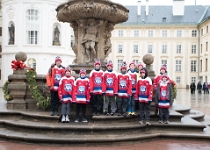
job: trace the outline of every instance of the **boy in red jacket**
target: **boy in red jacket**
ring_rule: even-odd
[[[70,122],[69,116],[70,112],[70,103],[72,103],[73,94],[74,88],[73,89],[74,85],[75,78],[71,76],[71,72],[72,72],[70,68],[71,67],[67,67],[65,70],[65,76],[61,78],[58,89],[59,99],[60,97],[60,102],[62,103],[61,110],[62,116],[61,121],[62,123],[66,122]]]
[[[159,119],[160,117],[159,123],[163,123],[163,115],[165,118],[165,123],[167,124],[169,123],[168,118],[169,120],[169,110],[170,106],[172,106],[173,95],[172,88],[171,84],[167,75],[165,74],[162,75],[162,80],[160,82],[157,87],[156,93],[156,97],[155,102],[157,106],[159,109]]]
[[[75,123],[78,123],[79,121],[79,117],[80,109],[82,106],[82,122],[86,123],[88,122],[86,118],[86,106],[90,101],[90,93],[89,84],[89,80],[86,75],[86,71],[85,69],[81,69],[80,72],[80,76],[75,82],[74,91],[75,89],[74,95],[75,93],[75,98],[73,102],[76,102],[76,118]]]
[[[126,62],[123,62],[120,69],[121,70],[121,74],[120,72],[117,77],[118,83],[118,98],[117,102],[118,106],[118,112],[119,112],[118,116],[122,116],[126,117],[127,114],[126,113],[128,102],[129,99],[132,94],[131,88],[132,88],[131,82],[131,78],[129,74],[126,73],[127,69],[127,65]]]
[[[93,115],[100,115],[101,108],[102,104],[102,91],[103,75],[103,70],[100,69],[101,65],[100,61],[98,60],[96,60],[94,64],[94,69],[91,71],[89,76],[91,77],[89,78],[90,84],[90,92],[92,96],[91,95],[93,107]]]
[[[104,115],[108,116],[109,115],[108,110],[109,101],[111,104],[111,113],[112,117],[114,115],[117,108],[116,106],[115,95],[117,95],[117,76],[115,72],[113,70],[113,65],[112,61],[109,61],[106,65],[107,69],[104,73],[103,79],[103,83],[102,87],[103,91],[103,94],[105,94],[104,107]]]
[[[58,89],[59,83],[62,77],[64,76],[65,72],[65,67],[64,67],[61,65],[62,61],[60,57],[58,55],[55,59],[55,64],[52,64],[51,68],[50,68],[46,77],[47,83],[48,86],[50,90],[51,100],[51,110],[50,115],[52,116],[57,115],[57,116],[59,115],[58,110],[59,104]]]
[[[144,116],[144,114],[146,114],[145,117],[146,121],[146,125],[151,125],[149,121],[150,119],[150,104],[152,101],[153,90],[152,86],[152,82],[150,78],[148,77],[146,68],[144,68],[140,70],[140,77],[137,82],[136,91],[135,99],[139,100],[140,110],[140,124],[143,124]]]

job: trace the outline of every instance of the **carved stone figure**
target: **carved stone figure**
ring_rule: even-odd
[[[84,8],[83,6],[83,12],[86,13],[92,13],[94,10],[94,4],[92,0],[88,1],[86,1],[84,0],[83,3]]]
[[[85,34],[83,39],[82,42],[84,44],[85,50],[86,55],[87,53],[88,60],[85,62],[88,63],[95,60],[93,59],[96,58],[97,54],[96,56],[96,50],[95,48],[96,44],[98,41],[99,40],[97,34],[98,34],[98,30],[100,26],[100,24],[97,24],[95,19],[91,18],[90,17],[87,21],[87,25],[84,28]]]
[[[60,43],[59,38],[60,32],[57,26],[56,27],[54,30],[54,36],[53,45],[58,45],[59,47]]]
[[[15,32],[15,28],[13,24],[10,25],[12,26],[7,28],[9,28],[9,33],[10,37],[9,41],[9,45],[13,45],[14,44]]]
[[[111,38],[110,40],[111,36],[111,32],[114,28],[114,24],[110,23],[109,22],[105,31],[105,40],[104,53],[105,57],[107,57],[111,51],[112,44],[111,43]]]

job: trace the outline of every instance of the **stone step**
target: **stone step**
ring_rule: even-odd
[[[151,121],[151,126],[148,126],[144,124],[142,125],[139,124],[138,121],[123,123],[107,123],[109,124],[103,123],[95,123],[91,122],[87,123],[76,123],[72,122],[68,123],[58,123],[40,122],[36,122],[24,120],[5,120],[1,119],[0,122],[0,127],[6,128],[15,131],[19,131],[27,133],[40,133],[44,134],[55,133],[62,135],[63,134],[69,134],[73,135],[82,134],[96,135],[105,134],[124,134],[131,133],[135,135],[138,131],[139,133],[144,132],[150,132],[150,130],[166,130],[171,132],[172,131],[182,131],[184,132],[189,131],[198,132],[202,132],[203,130],[206,126],[201,124],[198,122],[188,117],[183,117],[181,122],[175,122],[171,121],[170,124],[160,124],[156,121]]]
[[[190,110],[189,114],[188,114],[184,116],[187,116],[198,121],[202,121],[204,119],[205,115],[203,112],[195,110]]]
[[[139,114],[137,114],[133,116],[129,115],[125,117],[121,116],[117,116],[117,114],[113,115],[115,116],[108,115],[108,116],[103,115],[97,116],[93,116],[92,119],[94,122],[108,123],[112,123],[115,122],[120,123],[134,121],[139,121],[140,117],[139,118]],[[170,109],[170,117],[169,117],[171,121],[180,122],[182,117],[183,117],[183,115],[177,112],[172,109]],[[157,121],[159,120],[159,116],[154,113],[156,112],[152,111],[151,110],[150,117],[151,121]]]
[[[150,132],[138,132],[134,134],[130,133],[131,134],[108,134],[110,135],[104,134],[95,135],[81,134],[77,134],[73,135],[69,134],[59,134],[51,133],[47,134],[37,133],[29,133],[21,132],[16,130],[16,131],[5,128],[0,128],[0,137],[4,139],[16,141],[31,143],[58,144],[85,144],[90,143],[88,144],[103,143],[108,143],[108,144],[116,142],[136,141],[147,140],[145,139],[162,138],[160,137],[169,138],[182,138],[193,139],[195,138],[210,139],[209,135],[204,133],[188,132],[179,131],[169,132],[166,130],[150,130]]]
[[[176,104],[174,105],[173,106],[173,110],[174,110],[184,115],[186,115],[190,113],[191,107],[177,104]]]

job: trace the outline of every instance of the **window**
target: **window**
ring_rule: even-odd
[[[27,9],[26,16],[26,38],[27,44],[32,44],[37,45],[38,43],[39,27],[39,14],[38,10],[33,9],[29,9],[28,11]]]
[[[200,72],[202,72],[202,60],[200,60]]]
[[[181,77],[180,76],[176,76],[176,83],[181,83]]]
[[[148,53],[152,53],[153,49],[152,51],[153,47],[152,45],[148,45]]]
[[[139,37],[139,31],[138,30],[134,30],[134,37]]]
[[[196,77],[191,77],[191,81],[192,83],[196,83]]]
[[[164,64],[167,68],[167,60],[161,60],[161,65],[163,66]]]
[[[122,53],[123,49],[122,44],[119,44],[118,47],[118,53]]]
[[[202,54],[202,43],[201,45],[200,51]]]
[[[192,30],[192,37],[197,37],[197,30]]]
[[[167,37],[167,30],[162,30],[162,37]]]
[[[181,45],[177,45],[177,48],[176,53],[179,54],[181,53]]]
[[[191,72],[196,72],[197,61],[195,60],[191,60]]]
[[[162,45],[162,53],[167,53],[167,45]]]
[[[118,59],[117,63],[118,65],[117,71],[118,69],[119,71],[122,64],[123,60],[122,59]]]
[[[182,37],[182,30],[177,30],[177,37]]]
[[[123,30],[118,30],[118,35],[119,37],[123,37]]]
[[[194,54],[196,54],[196,45],[192,45],[191,53]]]
[[[0,36],[2,36],[2,27],[0,27]]]
[[[205,71],[208,71],[208,59],[206,57],[205,62]]]
[[[36,69],[36,60],[33,58],[29,58],[27,64],[27,66],[34,69],[35,71]]]
[[[137,59],[135,59],[133,60],[135,64],[138,64],[139,62],[139,60]]]
[[[138,53],[138,45],[134,45],[134,53]]]
[[[201,37],[203,34],[203,29],[201,29]]]
[[[181,68],[182,64],[181,60],[176,60],[176,71],[181,71]]]
[[[74,44],[74,37],[75,36],[71,35],[71,43],[70,44],[72,48]]]
[[[208,51],[208,42],[206,42],[206,51]]]
[[[153,37],[153,30],[149,30],[148,33],[148,37]]]

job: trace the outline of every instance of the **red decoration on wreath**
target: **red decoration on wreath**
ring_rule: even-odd
[[[11,65],[11,66],[13,70],[17,70],[18,68],[22,69],[26,67],[26,63],[25,65],[22,61],[18,61],[12,60]]]

